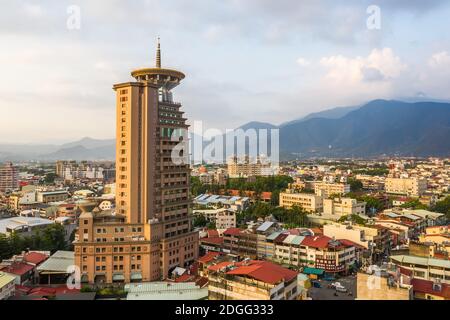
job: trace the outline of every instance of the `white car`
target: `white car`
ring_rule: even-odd
[[[334,282],[330,284],[331,289],[332,288],[335,288],[339,286],[342,286],[340,282]]]
[[[347,292],[347,289],[343,286],[339,284],[340,285],[336,285],[335,287],[336,291],[341,292]]]

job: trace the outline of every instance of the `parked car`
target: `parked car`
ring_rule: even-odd
[[[345,292],[343,293],[347,292],[347,289],[343,286],[339,284],[340,285],[336,285],[335,287],[336,291],[341,292]]]
[[[320,283],[316,281],[313,281],[311,282],[313,287],[318,288],[322,288],[321,284]]]
[[[330,284],[329,287],[332,288],[336,288],[338,286],[342,286],[340,282],[334,282]]]

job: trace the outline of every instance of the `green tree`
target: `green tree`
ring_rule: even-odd
[[[47,184],[53,184],[56,177],[57,177],[56,173],[49,173],[45,175],[44,182]]]
[[[348,178],[348,183],[352,192],[357,192],[362,190],[363,189],[363,185],[362,182],[356,179],[352,178],[350,178],[349,180]]]
[[[425,205],[420,202],[419,199],[416,199],[409,201],[402,205],[400,206],[403,208],[416,210],[417,209],[422,209],[427,210],[428,208],[429,207]]]
[[[342,223],[350,220],[352,222],[361,225],[365,225],[366,223],[366,222],[363,218],[356,214],[352,214],[350,217],[346,215],[341,217],[341,218],[337,221]]]
[[[6,259],[10,258],[13,254],[8,237],[4,234],[0,233],[0,260]]]
[[[208,220],[202,215],[197,215],[193,220],[193,226],[196,227],[204,227],[208,224]]]
[[[446,216],[447,221],[450,220],[450,196],[448,196],[442,200],[437,202],[432,208],[433,211],[445,214]]]

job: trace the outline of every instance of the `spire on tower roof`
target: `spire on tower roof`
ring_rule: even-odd
[[[156,68],[161,68],[161,55],[160,42],[160,38],[158,37],[157,47],[156,62]]]

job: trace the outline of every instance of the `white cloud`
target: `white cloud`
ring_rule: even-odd
[[[429,66],[433,68],[437,68],[450,67],[450,55],[447,51],[443,51],[433,54],[432,56],[429,60]]]
[[[405,70],[408,67],[396,56],[391,48],[384,48],[382,49],[375,49],[366,57],[360,57],[350,58],[340,55],[327,57],[323,57],[320,61],[321,65],[328,70],[325,77],[329,80],[338,83],[348,83],[352,84],[359,83],[366,81],[372,81],[376,80],[380,81],[384,80],[388,80],[399,76],[401,72]]]
[[[296,61],[298,65],[302,67],[306,67],[310,65],[311,63],[307,59],[300,57],[296,60]]]

